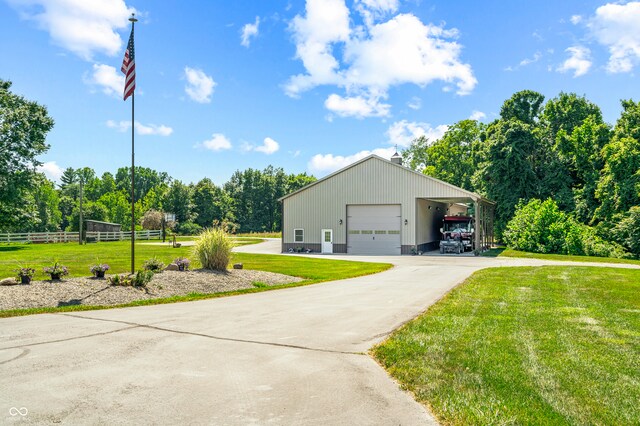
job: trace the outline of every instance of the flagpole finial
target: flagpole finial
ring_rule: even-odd
[[[133,23],[133,22],[137,22],[139,20],[135,18],[135,13],[132,13],[130,18],[128,20]]]

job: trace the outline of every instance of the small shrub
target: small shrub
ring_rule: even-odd
[[[130,277],[124,274],[116,274],[109,277],[108,276],[108,281],[110,285],[119,286],[127,286],[131,285],[131,279]]]
[[[152,279],[154,275],[153,271],[147,270],[138,270],[134,275],[119,274],[111,275],[108,279],[110,285],[119,286],[124,286],[145,287]]]
[[[132,285],[136,287],[145,287],[152,279],[154,275],[154,272],[150,270],[139,270],[132,278]]]
[[[155,257],[152,258],[144,262],[143,267],[144,270],[155,272],[160,272],[164,269],[165,265],[164,263]]]
[[[202,231],[202,227],[196,223],[188,221],[189,222],[179,223],[176,228],[176,232],[181,235],[199,235]]]
[[[222,228],[211,228],[203,231],[196,243],[193,250],[193,255],[199,259],[203,268],[221,271],[226,270],[230,257],[233,244],[228,235]]]
[[[252,281],[252,285],[257,288],[264,288],[269,287],[269,285],[263,282],[258,281],[254,281],[253,283]]]

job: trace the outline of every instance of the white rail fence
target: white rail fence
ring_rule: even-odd
[[[79,232],[34,232],[32,233],[0,233],[0,242],[13,243],[11,242],[49,243],[78,242]],[[119,241],[131,239],[131,232],[104,232],[89,231],[85,233],[85,240],[98,242],[103,241]],[[135,232],[135,240],[142,240],[157,239],[162,237],[162,230],[144,230]]]

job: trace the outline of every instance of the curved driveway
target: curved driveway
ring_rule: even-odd
[[[501,258],[429,256],[363,257],[334,255],[330,258],[394,263],[395,267],[381,274],[296,288],[194,302],[121,309],[0,319],[0,419],[4,424],[26,420],[38,423],[101,424],[287,424],[294,425],[359,424],[435,424],[428,412],[403,391],[365,352],[403,323],[415,317],[476,270],[486,267],[555,264],[559,262]],[[238,247],[238,251],[268,253],[279,252],[279,239],[257,245]],[[15,410],[24,408],[29,412],[25,417]]]

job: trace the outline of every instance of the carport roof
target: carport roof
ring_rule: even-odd
[[[365,162],[374,159],[382,161],[392,167],[397,167],[414,174],[422,179],[426,179],[437,182],[443,186],[448,187],[454,190],[457,195],[461,193],[465,196],[461,197],[459,195],[448,197],[420,197],[430,199],[436,201],[455,203],[457,202],[480,201],[491,204],[496,203],[484,198],[478,194],[470,191],[465,190],[456,186],[430,176],[425,175],[403,166],[392,162],[374,154],[368,156],[326,176],[278,199],[281,201],[295,195],[323,182],[347,170]]]

